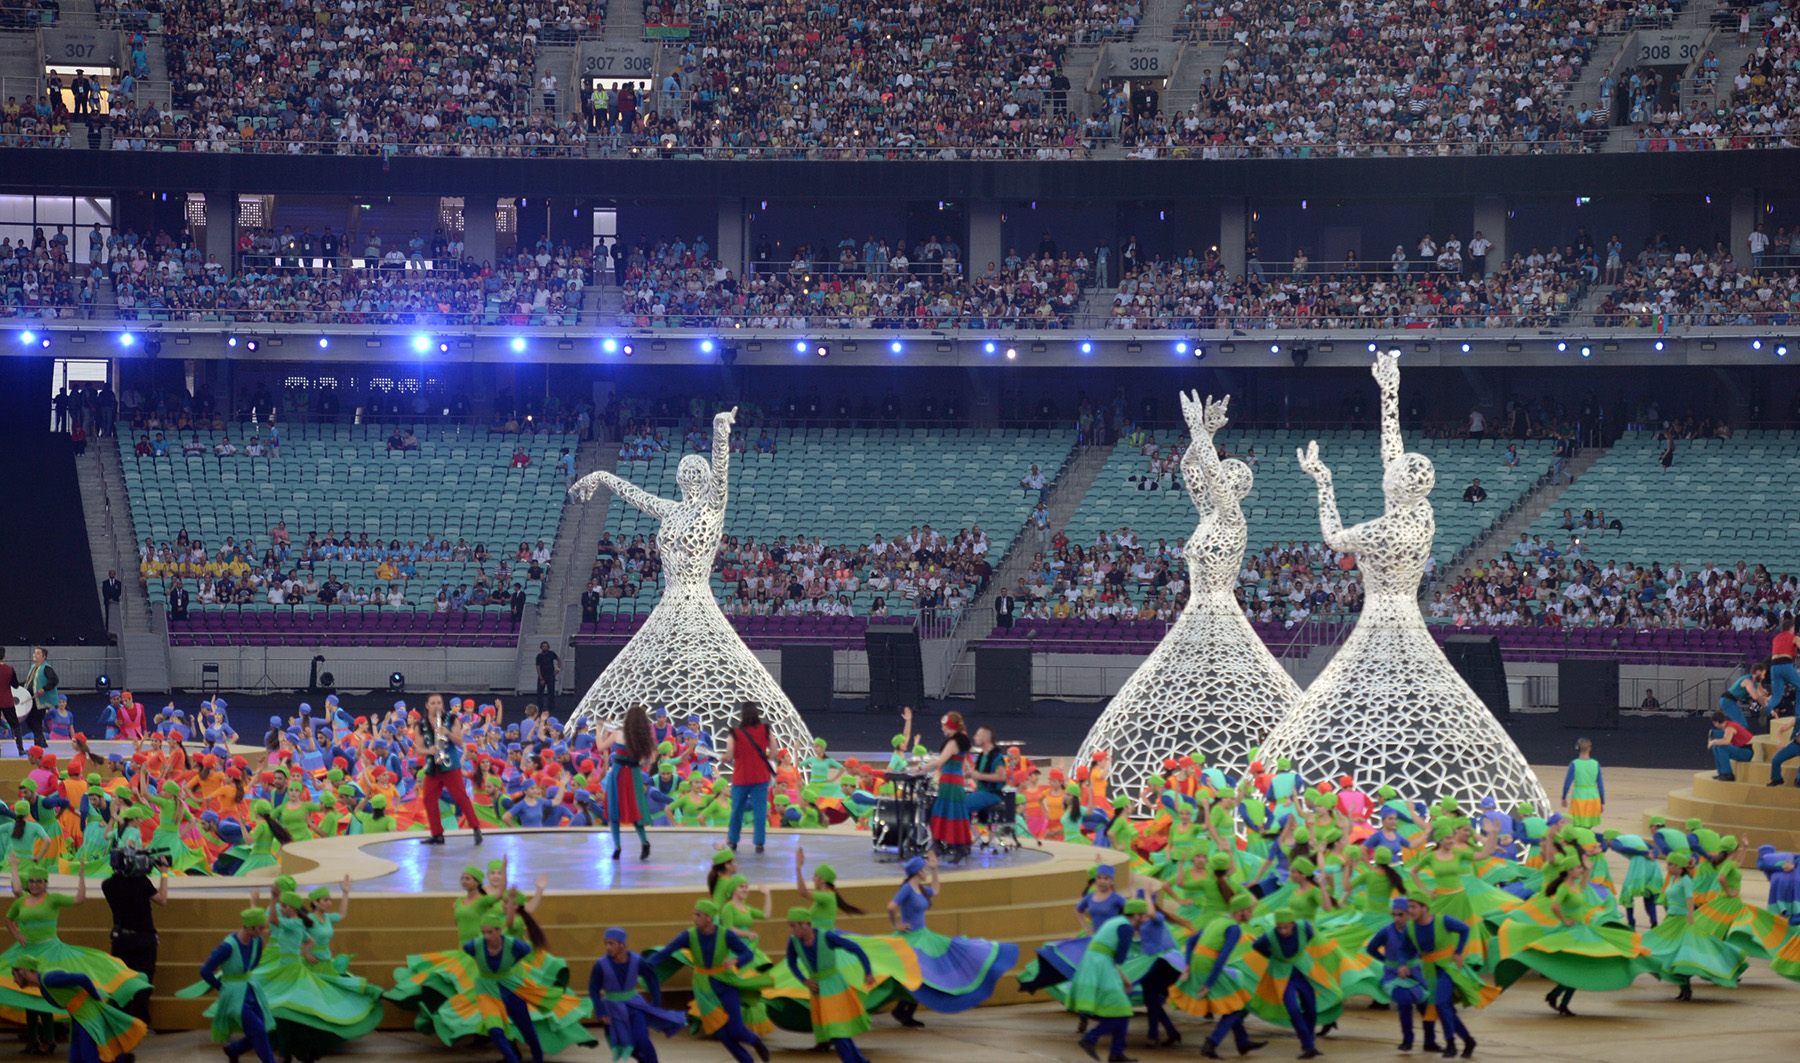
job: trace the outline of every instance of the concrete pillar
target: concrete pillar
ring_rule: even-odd
[[[968,255],[965,265],[965,274],[972,277],[979,276],[993,262],[998,269],[1004,255],[1002,204],[996,201],[975,201],[970,208]]]
[[[1732,192],[1730,223],[1731,228],[1729,250],[1739,269],[1747,270],[1752,266],[1748,238],[1761,219],[1756,191],[1752,189],[1737,189]]]
[[[718,260],[739,279],[747,275],[747,212],[742,198],[722,198],[719,202],[716,240]]]
[[[1249,232],[1249,214],[1245,197],[1226,197],[1221,204],[1219,252],[1222,264],[1232,276],[1243,276],[1246,266],[1246,242]]]
[[[497,239],[496,235],[497,199],[491,196],[464,196],[463,212],[465,253],[479,263],[483,262],[492,263],[496,257]]]
[[[236,248],[238,205],[236,192],[205,192],[205,253],[227,267],[227,271],[234,274],[239,271],[233,260]]]
[[[1501,269],[1508,261],[1511,254],[1508,241],[1509,211],[1508,201],[1503,196],[1482,196],[1474,201],[1472,230],[1469,240],[1473,240],[1473,232],[1480,231],[1493,245],[1487,256],[1487,269],[1490,273]],[[1465,256],[1469,242],[1465,241]]]

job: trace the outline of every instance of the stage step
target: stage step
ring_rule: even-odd
[[[1760,844],[1772,844],[1783,850],[1793,851],[1800,846],[1800,818],[1791,810],[1779,807],[1755,806],[1707,799],[1697,796],[1692,788],[1670,792],[1667,810],[1656,810],[1672,825],[1678,825],[1690,817],[1699,817],[1707,827],[1722,834],[1736,834],[1749,842],[1752,851]]]
[[[929,923],[940,934],[978,936],[1019,945],[1022,968],[1040,944],[1078,934],[1073,912],[1096,856],[1117,863],[1122,855],[1078,846],[1052,845],[1054,859],[997,868],[947,872]],[[704,870],[696,868],[691,889],[631,889],[547,894],[536,916],[549,940],[550,950],[570,963],[573,984],[584,986],[588,967],[601,952],[605,928],[626,926],[632,949],[658,948],[691,925],[692,904],[703,888]],[[173,992],[197,980],[200,964],[236,922],[252,882],[212,883],[178,888],[167,907],[159,910],[160,954],[151,1007],[155,1026],[161,1029],[203,1029],[209,999],[181,1000]],[[387,988],[408,955],[455,948],[451,893],[418,893],[356,892],[349,915],[334,939],[334,949],[352,956],[351,971]],[[840,919],[842,929],[863,934],[890,934],[885,908],[901,881],[897,865],[891,877],[867,877],[839,884],[844,898],[865,913]],[[106,950],[110,921],[105,905],[89,904],[64,913],[61,936],[70,943]],[[788,931],[778,915],[799,901],[790,882],[772,881],[776,919],[756,923],[765,951],[778,958]],[[334,872],[300,856],[283,863],[306,886],[333,879]],[[1016,979],[1003,979],[993,1003],[1018,1003],[1035,999],[1018,991]],[[411,1027],[412,1015],[390,1008],[382,1025],[395,1029]],[[684,975],[674,981],[675,999],[684,1001]],[[301,843],[301,852],[318,843]],[[751,902],[761,903],[760,889]]]
[[[1717,780],[1712,772],[1695,772],[1692,790],[1697,798],[1723,803],[1790,810],[1800,822],[1800,787],[1793,785],[1800,759],[1783,764],[1783,774],[1786,784],[1779,787],[1767,787],[1768,769],[1766,765],[1735,764],[1737,781]]]

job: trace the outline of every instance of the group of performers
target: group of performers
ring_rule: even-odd
[[[1764,846],[1752,856],[1744,842],[1690,819],[1676,828],[1658,818],[1646,836],[1597,830],[1604,794],[1599,765],[1584,738],[1564,784],[1561,814],[1524,806],[1504,811],[1490,798],[1467,810],[1453,799],[1408,805],[1387,785],[1365,793],[1349,777],[1310,783],[1279,760],[1270,771],[1254,760],[1241,778],[1182,758],[1147,786],[1140,820],[1126,817],[1132,798],[1116,799],[1116,816],[1078,817],[1080,836],[1126,854],[1124,865],[1099,864],[1075,912],[1087,934],[1044,946],[1019,978],[1024,989],[1048,991],[1082,1019],[1081,1049],[1096,1057],[1099,1038],[1110,1038],[1110,1060],[1123,1061],[1127,1022],[1143,1006],[1150,1045],[1179,1041],[1168,1007],[1217,1020],[1200,1051],[1210,1059],[1229,1038],[1241,1055],[1263,1046],[1244,1028],[1247,1016],[1293,1029],[1306,1060],[1354,995],[1397,1012],[1402,1052],[1415,1046],[1414,1019],[1423,1021],[1423,1048],[1468,1059],[1477,1045],[1464,1018],[1534,971],[1551,983],[1545,1004],[1565,1016],[1576,992],[1620,990],[1645,974],[1676,986],[1678,1000],[1693,1000],[1695,981],[1734,988],[1752,956],[1765,957],[1784,978],[1800,978],[1800,878],[1793,855]],[[1754,862],[1771,880],[1768,908],[1753,905],[1742,895],[1742,862]],[[1103,761],[1081,767],[1065,798],[1109,807],[1092,783]],[[1615,881],[1606,854],[1623,856],[1627,872]],[[1127,869],[1140,888],[1117,885]]]
[[[1292,1028],[1307,1059],[1353,996],[1396,1011],[1405,1050],[1421,1021],[1425,1048],[1469,1057],[1476,1047],[1465,1017],[1533,970],[1551,982],[1547,1005],[1565,1015],[1576,992],[1618,989],[1647,973],[1692,998],[1695,981],[1731,988],[1754,955],[1800,981],[1800,877],[1791,854],[1747,847],[1694,821],[1637,835],[1597,830],[1605,796],[1601,770],[1584,739],[1564,782],[1562,810],[1407,803],[1388,785],[1365,791],[1351,778],[1305,780],[1287,762],[1210,765],[1201,754],[1173,758],[1136,794],[1109,792],[1106,754],[1049,774],[951,712],[941,719],[938,753],[914,742],[910,711],[886,765],[832,760],[822,740],[803,758],[770,750],[772,802],[744,813],[763,826],[822,826],[865,819],[888,790],[885,771],[937,771],[932,831],[947,859],[967,852],[972,810],[992,809],[1013,792],[1019,831],[1118,852],[1099,863],[1075,913],[1084,935],[1044,946],[1019,982],[1051,993],[1081,1019],[1081,1049],[1119,1062],[1134,1010],[1145,1009],[1151,1045],[1180,1042],[1172,1011],[1216,1019],[1200,1051],[1256,1050],[1247,1018]],[[0,1016],[24,1023],[28,1052],[44,1052],[68,1022],[71,1058],[112,1063],[142,1038],[144,977],[116,958],[58,940],[57,912],[80,903],[120,847],[163,853],[173,874],[236,875],[277,864],[281,845],[324,835],[416,830],[441,845],[446,808],[472,828],[569,825],[611,828],[617,860],[621,828],[661,824],[718,827],[730,823],[731,797],[707,733],[637,707],[616,727],[568,728],[543,713],[503,725],[500,706],[434,696],[372,720],[327,700],[323,717],[270,718],[262,753],[242,757],[222,698],[187,717],[171,706],[144,722],[129,755],[96,756],[79,733],[66,760],[34,746],[21,799],[0,815],[0,848],[14,873],[9,925],[20,943],[0,956]],[[847,1063],[864,1058],[854,1040],[880,1009],[910,1027],[921,1011],[956,1012],[984,1001],[1019,959],[1016,945],[937,934],[926,925],[940,884],[937,852],[909,860],[886,912],[891,933],[863,936],[838,929],[839,914],[862,914],[837,894],[834,870],[797,863],[784,953],[766,947],[754,927],[775,915],[767,886],[759,906],[730,846],[719,847],[691,928],[657,950],[633,951],[623,930],[610,930],[583,999],[535,918],[544,891],[520,888],[503,860],[465,869],[452,949],[408,958],[386,991],[353,974],[330,942],[350,906],[350,883],[303,893],[286,877],[252,902],[182,996],[217,995],[206,1014],[229,1055],[312,1062],[375,1027],[384,999],[418,1011],[418,1026],[449,1044],[486,1038],[509,1062],[595,1041],[585,1024],[600,1025],[615,1054],[655,1063],[651,1034],[688,1028],[719,1040],[740,1063],[767,1052],[761,1035],[777,1027],[808,1033]],[[686,1015],[662,1007],[660,986],[681,966],[691,969],[694,1001]],[[1744,899],[1740,863],[1753,860],[1771,879],[1768,908]],[[72,895],[47,890],[51,872],[77,876]],[[1622,879],[1608,869],[1608,852],[1626,860]]]

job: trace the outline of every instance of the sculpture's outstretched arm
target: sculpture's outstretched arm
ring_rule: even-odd
[[[712,504],[723,509],[727,500],[728,473],[730,458],[730,438],[737,410],[735,406],[728,411],[723,411],[715,415],[713,422],[712,462],[713,484]]]
[[[607,471],[599,470],[580,478],[570,489],[570,494],[580,501],[587,502],[602,485],[610,490],[622,500],[659,520],[663,519],[679,505],[678,501],[661,498]]]
[[[1201,400],[1197,392],[1180,394],[1182,409],[1193,439],[1182,459],[1183,480],[1202,521],[1217,513],[1216,495],[1220,484],[1220,463],[1213,434],[1228,421],[1227,410],[1229,396],[1218,400]]]
[[[1317,441],[1311,441],[1305,451],[1296,451],[1301,469],[1314,479],[1317,485],[1323,543],[1332,549],[1344,552],[1354,552],[1360,545],[1353,529],[1345,529],[1341,520],[1330,469],[1319,458]]]
[[[1381,417],[1381,453],[1384,467],[1401,459],[1404,454],[1404,443],[1401,433],[1398,410],[1398,402],[1400,375],[1397,358],[1377,353],[1372,373],[1380,389]]]

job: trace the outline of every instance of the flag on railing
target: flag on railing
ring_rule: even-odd
[[[644,39],[687,39],[690,35],[690,26],[686,24],[646,24],[644,31]]]

